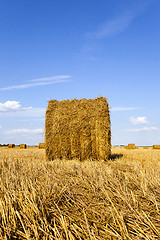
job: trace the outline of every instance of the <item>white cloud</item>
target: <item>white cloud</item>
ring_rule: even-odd
[[[0,88],[1,91],[16,89],[22,89],[29,88],[37,86],[42,86],[55,84],[58,83],[69,82],[72,80],[67,80],[72,77],[68,75],[61,75],[57,76],[54,76],[45,78],[33,79],[25,82],[30,82],[28,83],[18,85],[8,86],[9,87]]]
[[[159,131],[159,129],[158,128],[153,126],[154,127],[146,127],[134,129],[129,129],[125,131],[130,132],[139,132],[148,131],[146,132],[155,131]]]
[[[20,128],[21,129],[17,129],[11,130],[6,132],[6,134],[40,134],[44,133],[44,129],[39,128],[41,129],[34,129]]]
[[[144,124],[148,124],[149,123],[146,117],[130,117],[129,119],[130,121],[133,125]]]
[[[0,112],[4,112],[15,111],[19,110],[21,106],[19,102],[17,101],[7,101],[4,103],[0,103]]]
[[[44,118],[46,109],[44,108],[38,108],[26,107],[22,107],[19,101],[7,101],[3,103],[0,103],[0,117],[37,117]]]
[[[127,111],[134,110],[137,108],[133,107],[113,107],[109,109],[112,111]]]
[[[3,103],[0,103],[0,112],[4,113],[11,112],[16,112],[18,111],[31,109],[33,107],[23,108],[22,109],[20,102],[18,101],[11,101],[9,100]]]
[[[0,126],[0,130],[2,128],[1,124]]]

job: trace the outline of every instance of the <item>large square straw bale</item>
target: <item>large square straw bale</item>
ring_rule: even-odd
[[[27,147],[27,145],[25,144],[20,144],[20,149],[26,149]]]
[[[14,148],[15,146],[15,144],[10,144],[9,143],[8,148]]]
[[[65,159],[72,159],[76,158],[80,160],[93,159],[101,160],[104,159],[104,160],[108,159],[111,151],[111,142],[110,119],[109,108],[108,103],[106,98],[100,97],[99,98],[87,100],[86,99],[76,100],[78,99],[60,101],[54,100],[49,101],[48,106],[46,113],[45,126],[45,133],[46,155],[49,160],[58,159],[56,158]]]
[[[129,145],[124,147],[127,149],[136,149],[136,148],[135,144],[127,144]]]
[[[45,149],[45,143],[39,143],[39,144],[38,148],[41,149]]]
[[[160,145],[153,145],[153,149],[160,149]]]

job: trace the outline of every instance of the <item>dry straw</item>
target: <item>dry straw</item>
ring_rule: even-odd
[[[49,101],[48,107],[46,112],[45,127],[45,132],[46,154],[48,159],[51,160],[59,158],[60,159],[72,159],[76,158],[80,160],[93,159],[102,160],[108,160],[111,150],[111,142],[110,119],[109,108],[108,103],[106,98],[101,97],[94,99],[86,99],[76,100],[78,99],[58,101],[54,100]]]
[[[14,148],[15,146],[15,144],[10,144],[9,143],[8,148]]]
[[[39,147],[38,145],[39,149],[45,149],[45,143],[39,143]]]
[[[27,145],[25,144],[21,144],[20,147],[20,149],[26,149],[27,147]]]

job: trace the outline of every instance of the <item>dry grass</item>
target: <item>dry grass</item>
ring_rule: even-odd
[[[80,162],[76,160],[68,161],[58,161],[56,160],[48,162],[45,158],[45,150],[36,148],[32,149],[6,149],[0,148],[0,239],[39,239],[50,240],[54,239],[79,240],[112,240],[119,239],[123,240],[128,239],[160,239],[160,150],[146,149],[128,150],[121,148],[114,148],[112,151],[112,158],[108,162],[98,161],[88,161]]]

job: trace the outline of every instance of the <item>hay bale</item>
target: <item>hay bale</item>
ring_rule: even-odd
[[[160,145],[153,145],[153,149],[160,149]]]
[[[128,146],[125,146],[125,149],[137,149],[135,145],[136,144],[128,144]]]
[[[27,145],[25,144],[21,144],[20,147],[20,149],[26,149],[27,147]]]
[[[128,146],[124,146],[125,149],[128,149]]]
[[[136,148],[135,144],[128,144],[128,148],[131,149],[136,149]]]
[[[38,148],[41,149],[45,149],[45,143],[39,143],[39,144]]]
[[[143,149],[149,149],[149,147],[145,146],[144,145]]]
[[[57,158],[64,159],[72,159],[76,158],[80,160],[90,159],[90,158],[99,160],[104,159],[104,160],[108,159],[111,151],[111,141],[110,120],[109,107],[106,98],[100,97],[99,98],[87,100],[86,99],[76,100],[78,99],[59,101],[53,100],[49,101],[48,106],[46,113],[45,126],[45,133],[46,155],[49,160],[52,160]]]
[[[8,148],[14,148],[15,146],[15,144],[10,144],[9,143]]]

